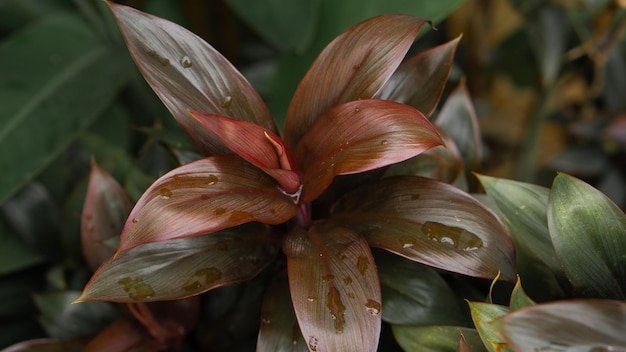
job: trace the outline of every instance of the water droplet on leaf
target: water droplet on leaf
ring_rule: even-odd
[[[133,218],[132,220],[133,221],[131,222],[135,224],[139,222],[139,219],[137,218]]]
[[[137,301],[141,301],[154,296],[155,293],[151,286],[143,282],[143,279],[139,277],[134,278],[126,277],[119,280],[118,284],[122,285],[124,290],[128,295],[130,299]]]
[[[311,336],[308,342],[309,348],[312,351],[317,351],[317,349],[319,345],[319,341],[316,337],[312,336]]]
[[[209,175],[207,178],[207,182],[209,186],[217,184],[219,180],[217,176],[213,175]]]
[[[271,313],[267,312],[263,312],[262,314],[261,312],[261,322],[264,324],[270,324],[271,322]]]
[[[314,296],[308,296],[307,299],[309,302],[314,302],[317,298]]]
[[[340,292],[336,287],[332,286],[329,290],[326,301],[326,305],[330,311],[331,316],[333,316],[335,328],[336,333],[342,333],[345,323],[344,313],[346,308],[342,301]]]
[[[180,60],[180,62],[183,68],[189,68],[192,66],[192,62],[190,58],[189,57],[185,55]]]
[[[482,239],[474,234],[462,228],[450,226],[434,222],[426,222],[422,227],[421,232],[425,234],[430,240],[436,242],[464,251],[473,251],[483,247]]]
[[[222,103],[222,107],[225,108],[229,108],[231,106],[232,102],[232,97],[230,96],[225,96],[223,99]]]
[[[162,56],[155,51],[154,50],[150,50],[149,52],[148,50],[148,55],[159,62],[163,67],[165,67],[169,66],[170,62],[170,60]]]
[[[167,188],[161,188],[159,192],[162,199],[170,199],[172,195],[172,191]]]
[[[233,211],[230,216],[228,220],[231,222],[240,222],[252,218],[253,216],[251,213],[242,211]]]
[[[362,255],[358,257],[357,263],[357,267],[362,276],[363,275],[364,275],[368,268],[370,263],[368,258],[366,256],[362,256]]]
[[[381,305],[379,302],[369,299],[365,306],[368,313],[373,314],[371,315],[376,315],[380,314],[381,309]]]
[[[400,239],[400,243],[401,241],[402,248],[410,248],[414,246],[417,242],[417,239],[413,237],[407,236],[401,236]]]
[[[214,214],[217,216],[224,214],[226,211],[226,209],[219,207],[214,210]]]
[[[350,285],[353,281],[351,277],[350,276],[346,276],[343,280],[346,285]]]
[[[222,273],[219,269],[212,267],[208,268],[204,268],[197,270],[187,282],[182,287],[185,291],[189,292],[193,292],[200,291],[207,288],[211,285],[217,281],[222,278]]]
[[[380,143],[381,145],[385,145],[388,144],[388,140],[386,139],[382,140]]]

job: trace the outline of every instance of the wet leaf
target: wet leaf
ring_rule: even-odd
[[[311,351],[344,351],[348,350],[375,351],[379,340],[382,310],[380,288],[375,264],[367,242],[361,237],[350,229],[332,221],[315,222],[307,231],[296,227],[284,240],[283,249],[287,257],[289,284],[296,315],[304,338]]]
[[[462,335],[474,352],[486,351],[476,330],[464,327],[448,326],[411,326],[393,325],[392,328],[396,340],[406,352],[453,352],[457,351],[457,346]]]
[[[93,276],[77,301],[103,300],[128,303],[176,299],[193,296],[217,287],[247,280],[257,275],[274,257],[277,251],[277,240],[271,237],[264,226],[250,224],[202,236],[150,243],[119,252],[116,256],[106,261]]]
[[[81,228],[81,239],[83,255],[91,269],[95,271],[101,263],[113,254],[115,249],[107,245],[106,242],[120,235],[124,223],[134,204],[128,195],[115,179],[107,172],[99,167],[93,160],[92,163],[90,177],[82,213]]]
[[[168,21],[125,6],[109,3],[125,38],[130,52],[144,77],[175,118],[199,149],[206,155],[218,154],[228,150],[214,136],[189,115],[187,110],[191,109],[205,113],[222,115],[251,122],[276,132],[276,128],[267,108],[258,94],[239,72],[218,52],[198,36],[178,25]]]
[[[87,336],[73,339],[63,339],[65,340],[47,338],[24,341],[6,348],[1,351],[6,352],[82,352],[91,337]]]
[[[465,322],[464,316],[456,296],[441,276],[432,268],[384,251],[374,252],[380,281],[384,308],[383,319],[391,324],[406,325],[459,325]]]
[[[412,15],[381,15],[356,24],[338,36],[319,54],[298,86],[290,104],[285,123],[285,140],[293,148],[315,122],[319,115],[334,105],[354,100],[373,98],[399,65],[420,29],[427,22]]]
[[[128,218],[121,237],[120,250],[125,250],[141,244],[153,242],[201,235],[248,222],[257,221],[272,224],[280,224],[294,216],[298,210],[293,200],[281,191],[274,180],[262,171],[235,155],[220,155],[191,162],[171,171],[155,181],[139,200]]]
[[[622,211],[603,194],[586,183],[571,176],[560,174],[554,179],[548,207],[548,223],[556,254],[576,292],[579,296],[588,297],[624,299],[626,291],[626,238],[626,217]]]
[[[455,52],[461,37],[459,36],[449,42],[414,55],[403,62],[385,84],[377,96],[381,99],[392,100],[410,105],[422,112],[425,116],[429,117],[437,106],[451,70]]]
[[[626,350],[626,339],[623,328],[626,324],[626,303],[619,301],[597,300],[569,300],[535,305],[520,309],[505,315],[497,320],[501,333],[511,348],[520,351],[566,350],[577,351],[621,351]]]
[[[492,324],[493,321],[509,312],[510,308],[494,304],[478,302],[468,302],[473,321],[482,340],[488,351],[493,352],[504,352],[513,351],[507,345],[500,335],[499,329]]]
[[[154,342],[143,328],[137,322],[125,319],[116,321],[110,325],[91,340],[87,346],[81,351],[86,352],[116,351],[123,352],[157,352],[158,350]]]
[[[318,197],[330,184],[335,176],[362,172],[378,168],[402,161],[443,143],[437,131],[421,113],[412,107],[394,102],[374,99],[367,99],[343,104],[335,106],[320,116],[301,140],[295,152],[299,168],[302,173],[303,188],[301,202],[306,203]]]
[[[349,193],[337,202],[332,209],[331,216],[362,234],[372,246],[384,249],[413,260],[442,269],[477,277],[494,278],[500,271],[504,280],[515,281],[515,256],[512,242],[505,228],[494,213],[468,194],[452,186],[433,180],[416,176],[398,176],[383,179],[376,183]]]
[[[267,289],[263,300],[263,304],[261,314],[261,325],[257,342],[257,351],[296,352],[298,351],[305,352],[309,351],[307,344],[303,338],[295,316],[290,294],[288,281],[286,275],[279,274],[272,282]]]

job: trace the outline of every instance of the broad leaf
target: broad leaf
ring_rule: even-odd
[[[457,346],[462,335],[474,352],[486,351],[476,330],[464,327],[448,326],[425,326],[421,327],[415,326],[411,326],[393,325],[392,327],[394,336],[399,345],[407,352],[453,352],[457,350]]]
[[[311,351],[375,351],[378,344],[381,325],[381,293],[375,264],[367,242],[361,237],[350,229],[332,221],[315,222],[307,231],[296,227],[284,240],[283,249],[287,257],[289,284],[296,315],[303,336]]]
[[[89,336],[72,339],[64,339],[66,340],[46,338],[24,341],[6,348],[1,351],[6,352],[83,352],[85,347],[89,341],[90,336]]]
[[[381,99],[392,100],[410,105],[421,111],[425,116],[429,117],[437,106],[446,84],[453,62],[455,52],[461,37],[459,37],[441,45],[419,53],[405,60],[397,69],[383,87],[377,96]]]
[[[207,156],[228,150],[194,119],[187,113],[188,109],[227,116],[252,122],[275,132],[276,128],[267,108],[258,94],[239,72],[218,52],[198,36],[178,25],[168,21],[125,6],[109,3],[125,38],[129,50],[144,77],[172,114],[200,150]]]
[[[154,182],[138,201],[125,224],[120,243],[120,250],[125,250],[144,243],[201,235],[248,222],[255,221],[271,224],[280,224],[294,216],[299,210],[292,199],[281,191],[274,180],[262,171],[235,155],[220,155],[199,160],[182,166],[169,172]]]
[[[626,217],[622,211],[603,194],[589,185],[571,176],[560,174],[554,180],[548,207],[548,225],[556,253],[577,295],[588,297],[626,299]]]
[[[387,322],[400,325],[459,325],[465,322],[458,299],[445,281],[434,269],[424,265],[384,251],[374,252],[380,281],[384,308],[383,319]]]
[[[502,317],[497,321],[501,333],[509,346],[517,351],[543,351],[556,350],[579,351],[626,351],[626,336],[623,331],[626,324],[626,303],[619,301],[597,300],[569,300],[536,305],[514,311]]]
[[[245,225],[238,227],[207,235],[145,244],[119,253],[104,263],[87,284],[77,302],[96,300],[104,300],[118,302],[154,301],[176,299],[192,296],[217,287],[247,280],[253,277],[272,261],[277,251],[277,240],[271,237],[262,225],[254,226]]]
[[[442,269],[477,277],[494,278],[500,271],[504,280],[515,281],[515,257],[513,244],[505,228],[495,214],[470,195],[450,185],[429,179],[415,176],[396,176],[382,179],[377,183],[359,189],[346,195],[332,209],[331,216],[354,229],[366,237],[370,245],[387,250],[413,260]]]
[[[494,304],[478,302],[468,302],[474,324],[484,344],[489,352],[507,352],[512,351],[506,344],[506,343],[499,334],[499,329],[493,325],[493,321],[509,312],[510,308]]]
[[[158,351],[156,344],[142,327],[137,322],[126,319],[122,320],[118,320],[114,322],[92,339],[82,351],[83,352],[117,351],[118,352],[154,352]]]
[[[420,29],[426,21],[410,15],[381,15],[356,24],[333,40],[320,54],[298,86],[288,109],[285,126],[285,139],[293,148],[314,123],[319,115],[334,105],[354,100],[373,98],[401,62]]]
[[[217,115],[209,115],[194,111],[190,111],[191,115],[210,131],[231,150],[252,164],[262,169],[276,180],[287,193],[294,194],[300,189],[300,178],[295,169],[296,165],[291,150],[278,135],[260,126],[248,122]]]
[[[335,176],[362,172],[378,168],[402,161],[443,143],[434,126],[417,110],[407,105],[389,101],[373,99],[367,99],[334,106],[318,118],[301,140],[295,152],[297,162],[302,174],[303,188],[301,202],[306,203],[318,197],[330,184]]]
[[[106,242],[120,235],[124,223],[134,204],[128,195],[112,176],[92,161],[90,177],[82,213],[81,228],[81,239],[83,255],[91,269],[95,271],[101,263],[114,253],[115,249],[106,244]]]

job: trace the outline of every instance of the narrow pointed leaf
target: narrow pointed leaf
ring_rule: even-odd
[[[191,115],[218,138],[231,150],[252,164],[262,169],[277,180],[285,191],[292,194],[298,191],[300,184],[300,179],[295,169],[295,163],[291,150],[280,137],[268,129],[248,122],[217,115],[205,114],[195,111],[190,111]]]
[[[425,116],[429,117],[437,106],[448,79],[457,47],[461,38],[460,36],[450,41],[412,56],[403,62],[384,85],[377,97],[381,99],[392,100],[410,105],[421,111]]]
[[[500,272],[504,280],[515,281],[515,255],[512,241],[506,229],[494,213],[477,200],[466,193],[452,186],[431,179],[414,176],[398,176],[385,178],[374,184],[356,190],[346,195],[333,206],[331,216],[354,229],[366,237],[370,245],[390,251],[415,261],[446,270],[477,277],[493,278]]]
[[[104,263],[92,277],[77,301],[103,300],[128,303],[177,299],[192,296],[217,287],[251,279],[273,260],[278,248],[277,240],[270,237],[266,228],[259,224],[238,227],[203,236],[151,243],[120,252],[113,258]]]
[[[120,242],[120,250],[125,250],[144,243],[201,235],[251,221],[258,221],[270,224],[279,224],[285,222],[297,213],[298,209],[291,198],[283,194],[275,180],[262,171],[235,155],[220,155],[191,162],[171,171],[155,181],[139,200],[130,215],[125,225]]]
[[[401,62],[420,29],[426,21],[411,15],[381,15],[356,24],[333,40],[320,54],[312,65],[295,92],[287,113],[285,128],[286,141],[293,147],[313,124],[319,115],[336,104],[354,100],[372,98],[381,88]]]
[[[81,240],[83,255],[93,272],[99,267],[101,263],[114,253],[115,249],[108,246],[105,242],[120,235],[124,223],[134,204],[128,195],[115,179],[107,172],[99,167],[96,163],[92,162],[90,177],[81,220]]]
[[[276,128],[267,108],[258,94],[239,72],[220,54],[202,39],[180,26],[168,21],[125,6],[109,3],[125,38],[129,50],[144,77],[172,114],[205,156],[225,152],[226,148],[187,113],[188,109],[227,116],[252,122],[276,132]]]
[[[574,300],[572,301],[560,301],[532,306],[514,311],[502,317],[497,321],[501,333],[509,345],[516,351],[543,351],[556,350],[579,351],[626,351],[626,336],[623,331],[626,324],[626,303],[619,301],[597,300]]]
[[[466,340],[463,334],[460,335],[459,341],[457,345],[456,352],[473,352],[472,348],[471,347]]]
[[[472,318],[478,332],[485,346],[489,352],[512,352],[511,348],[509,347],[501,336],[498,328],[492,324],[496,319],[508,313],[510,308],[494,304],[478,302],[468,302]]]
[[[476,330],[464,327],[448,326],[412,326],[394,325],[392,327],[394,336],[399,345],[407,352],[455,352],[458,344],[461,337],[464,337],[467,344],[471,347],[474,352],[486,351]]]
[[[298,322],[305,340],[312,351],[376,351],[381,327],[381,293],[375,264],[367,242],[355,232],[334,222],[325,221],[316,223],[307,231],[297,228],[284,239],[283,249],[287,258],[290,291]]]
[[[548,207],[548,225],[556,253],[577,295],[588,297],[622,299],[626,298],[626,216],[614,203],[603,194],[588,184],[571,176],[560,174],[554,180]]]
[[[305,203],[317,198],[328,186],[336,175],[358,173],[386,166],[412,157],[443,143],[436,129],[419,111],[407,105],[383,100],[369,99],[360,101],[354,101],[335,106],[319,117],[315,123],[302,139],[295,152],[297,162],[302,173],[303,191],[301,202]]]
[[[530,306],[535,304],[535,302],[527,296],[522,287],[521,282],[518,276],[518,279],[511,294],[510,302],[509,306],[511,310],[515,310]]]

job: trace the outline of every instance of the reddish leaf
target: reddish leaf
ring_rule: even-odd
[[[301,202],[306,203],[318,197],[328,186],[336,175],[358,173],[389,165],[409,158],[443,143],[435,127],[417,110],[407,105],[385,100],[367,99],[369,100],[354,101],[335,106],[319,117],[315,123],[299,143],[295,153],[299,168],[302,172],[303,188]]]
[[[188,297],[225,285],[248,280],[255,276],[269,263],[274,259],[278,249],[278,241],[270,236],[266,227],[257,223],[238,227],[203,236],[151,243],[120,252],[115,257],[108,260],[99,268],[85,287],[83,292],[76,302],[99,300],[128,303],[178,299]]]
[[[426,21],[413,16],[396,14],[398,15],[382,15],[368,19],[353,26],[333,40],[318,56],[297,88],[287,113],[285,127],[285,139],[292,148],[314,123],[318,116],[335,104],[361,99],[370,99],[378,92],[400,63],[419,31]]]
[[[299,210],[292,199],[281,191],[274,179],[236,155],[220,155],[199,160],[182,166],[167,173],[152,184],[139,200],[130,215],[125,225],[120,242],[120,250],[125,250],[146,243],[200,235],[216,231],[248,222],[255,221],[271,224],[280,224],[294,216]]]
[[[24,341],[5,348],[1,352],[82,352],[84,347],[89,341],[90,337],[81,337],[79,338],[61,340],[57,339],[39,339]]]
[[[461,333],[458,344],[456,350],[456,352],[472,352],[472,349],[465,339],[464,335]]]
[[[115,250],[104,242],[120,235],[124,223],[133,206],[133,202],[124,190],[111,175],[99,167],[96,163],[92,161],[91,172],[81,219],[81,239],[83,254],[93,272],[99,267],[101,263],[113,254]]]
[[[346,195],[331,209],[331,216],[364,235],[372,246],[388,250],[412,260],[446,270],[477,277],[492,278],[500,272],[504,280],[515,281],[515,255],[512,241],[506,229],[494,213],[477,200],[466,193],[450,185],[426,178],[414,176],[399,176],[382,179],[378,183],[357,190]]]
[[[98,352],[105,351],[128,352],[157,352],[158,349],[155,343],[141,326],[136,322],[129,320],[117,320],[108,327],[97,335],[85,348],[82,352]]]
[[[226,148],[187,113],[188,109],[227,116],[252,122],[275,132],[276,128],[267,108],[258,94],[239,72],[219,53],[199,37],[180,26],[168,21],[125,6],[109,3],[125,38],[129,51],[146,80],[197,146],[206,156],[226,152]]]
[[[291,150],[281,138],[270,130],[248,122],[217,115],[205,114],[195,111],[190,111],[191,115],[225,144],[231,150],[249,162],[263,170],[278,181],[286,192],[292,194],[298,192],[300,185],[299,176],[295,169],[295,164]]]
[[[381,300],[380,287],[374,261],[367,242],[352,230],[332,221],[315,222],[308,231],[297,228],[285,238],[283,248],[288,260],[288,271],[291,296],[302,334],[311,351],[376,351],[381,327]]]
[[[447,81],[453,63],[453,59],[461,36],[441,45],[419,53],[409,58],[402,63],[386,83],[377,97],[381,99],[392,100],[410,105],[418,109],[426,116],[430,116],[436,107]]]

